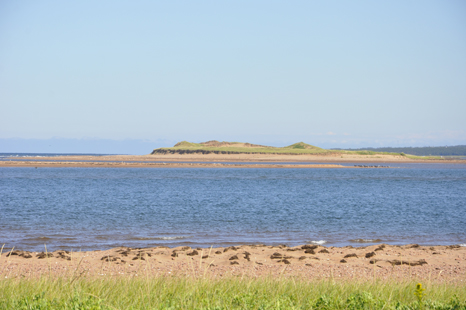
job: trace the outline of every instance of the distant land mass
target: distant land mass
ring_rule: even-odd
[[[412,158],[418,156],[429,156],[433,159],[440,156],[466,156],[466,145],[438,147],[392,147],[370,148],[348,149],[325,149],[302,142],[295,143],[291,145],[283,147],[277,147],[255,144],[244,142],[232,142],[211,140],[206,142],[196,143],[186,141],[178,142],[172,147],[155,148],[151,154],[246,154],[271,154],[294,155],[303,155],[307,154],[326,155],[350,154],[357,155],[397,155],[406,156]]]
[[[466,145],[458,145],[456,146],[449,146],[427,147],[385,147],[373,148],[371,147],[367,148],[349,149],[345,149],[335,148],[331,150],[361,151],[385,152],[394,153],[402,153],[420,156],[466,156]]]
[[[277,147],[254,144],[243,142],[231,142],[211,140],[206,142],[196,143],[186,141],[178,142],[172,147],[166,147],[154,149],[151,155],[160,154],[270,154],[293,155],[308,155],[312,154],[321,155],[351,154],[358,155],[372,155],[383,154],[408,156],[404,153],[389,153],[380,151],[376,152],[369,150],[354,150],[350,151],[346,150],[335,150],[325,149],[302,142],[295,143],[291,145],[283,147]]]
[[[296,143],[285,147],[276,147],[240,142],[231,142],[211,140],[206,142],[198,143],[194,143],[186,141],[179,142],[172,147],[155,149],[151,154],[191,154],[195,153],[208,154],[268,154],[318,154],[334,152],[339,152],[337,151],[331,151],[301,142]]]

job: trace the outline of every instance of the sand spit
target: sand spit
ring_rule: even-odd
[[[37,168],[42,167],[72,167],[95,168],[174,168],[359,168],[357,167],[351,167],[334,164],[310,164],[312,165],[300,164],[238,164],[210,163],[180,163],[174,162],[160,163],[138,162],[84,162],[62,161],[0,161],[0,167],[33,167]]]
[[[282,168],[365,168],[359,166],[379,166],[379,168],[387,168],[392,163],[432,163],[455,164],[466,164],[466,160],[416,160],[397,155],[335,155],[313,155],[237,154],[169,154],[165,155],[117,155],[91,156],[83,155],[39,157],[13,157],[0,161],[0,167],[96,167],[161,168]],[[343,166],[342,163],[352,163],[352,166]]]
[[[163,247],[145,248],[131,248],[123,247],[102,251],[75,252],[63,251],[48,252],[6,251],[0,257],[0,278],[37,277],[44,275],[58,277],[95,276],[103,277],[146,276],[179,276],[200,277],[207,276],[216,277],[239,276],[255,277],[274,276],[293,276],[311,280],[325,279],[352,280],[370,280],[374,279],[389,280],[436,281],[463,284],[466,280],[466,247],[456,245],[450,246],[420,246],[416,244],[397,246],[382,244],[363,247],[327,247],[311,244],[296,247],[256,245],[233,246],[224,248],[191,248],[187,246],[174,248]]]
[[[153,155],[111,155],[99,156],[79,155],[44,157],[13,157],[10,159],[19,160],[31,160],[43,162],[47,161],[51,162],[72,161],[104,162],[108,161],[115,162],[155,162],[157,161],[170,163],[183,162],[255,162],[285,163],[288,162],[309,162],[327,164],[350,163],[423,163],[466,164],[466,160],[447,160],[413,159],[399,155],[376,155],[332,154],[322,155],[316,154],[294,155],[264,154],[166,154],[164,155],[157,154]],[[0,161],[0,163],[3,167],[5,161]]]

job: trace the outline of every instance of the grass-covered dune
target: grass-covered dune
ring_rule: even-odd
[[[462,310],[466,309],[466,290],[464,285],[455,285],[444,283],[425,283],[420,286],[415,281],[397,282],[388,282],[377,280],[361,282],[344,282],[332,279],[317,281],[309,281],[293,278],[264,278],[252,279],[237,277],[218,279],[179,277],[160,277],[84,278],[51,278],[44,276],[39,279],[1,279],[0,284],[0,309],[180,309],[394,309],[443,309]]]
[[[159,148],[154,150],[151,154],[191,154],[195,153],[208,154],[289,154],[312,154],[333,153],[337,153],[340,151],[331,151],[314,146],[301,142],[284,147],[276,147],[238,142],[221,142],[213,140],[201,143],[193,143],[185,141],[177,143],[174,147],[166,148]]]
[[[435,159],[442,159],[439,157],[422,157],[410,155],[403,153],[387,152],[367,150],[337,150],[325,149],[302,142],[295,143],[291,145],[283,147],[276,147],[240,142],[221,142],[213,140],[200,143],[194,143],[186,141],[179,142],[172,147],[159,148],[153,150],[152,155],[159,154],[265,154],[288,155],[375,155],[382,155],[403,156],[407,158],[424,160]]]
[[[184,141],[177,143],[175,146],[167,148],[159,148],[154,150],[151,154],[191,154],[195,153],[208,154],[289,154],[318,154],[341,153],[341,151],[326,150],[315,146],[300,142],[284,147],[275,147],[239,142],[221,142],[213,140],[201,143],[195,143]]]

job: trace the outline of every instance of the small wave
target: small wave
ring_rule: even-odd
[[[312,241],[310,242],[314,244],[321,245],[327,243],[327,241],[325,240],[320,240],[316,241]]]
[[[168,237],[146,237],[134,238],[134,240],[171,240],[184,239],[188,237],[183,236],[170,236]]]
[[[466,243],[464,244],[459,244],[459,246],[464,247],[466,247]]]
[[[155,238],[153,239],[160,240],[169,240],[184,239],[188,237],[182,236],[173,236],[171,237],[163,237]]]
[[[349,241],[357,243],[373,243],[382,242],[382,240],[380,239],[351,239],[353,240],[349,240]]]

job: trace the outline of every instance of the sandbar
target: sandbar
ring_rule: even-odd
[[[134,168],[138,167],[167,168],[194,168],[198,167],[203,168],[354,168],[354,166],[345,166],[341,164],[348,163],[387,167],[391,163],[432,163],[455,164],[466,164],[466,160],[451,160],[413,159],[399,155],[356,155],[352,154],[326,155],[311,154],[299,155],[261,154],[156,154],[154,155],[110,155],[100,156],[82,155],[30,157],[14,157],[0,161],[0,167],[125,167]]]
[[[0,161],[0,167],[33,167],[37,168],[42,167],[71,167],[94,168],[174,168],[354,168],[336,164],[267,164],[247,164],[249,163],[239,164],[213,163],[190,163],[168,162],[159,163],[147,162],[112,162],[98,161],[94,162],[90,161],[84,161],[80,162],[76,161],[63,161],[56,160],[52,161]]]

